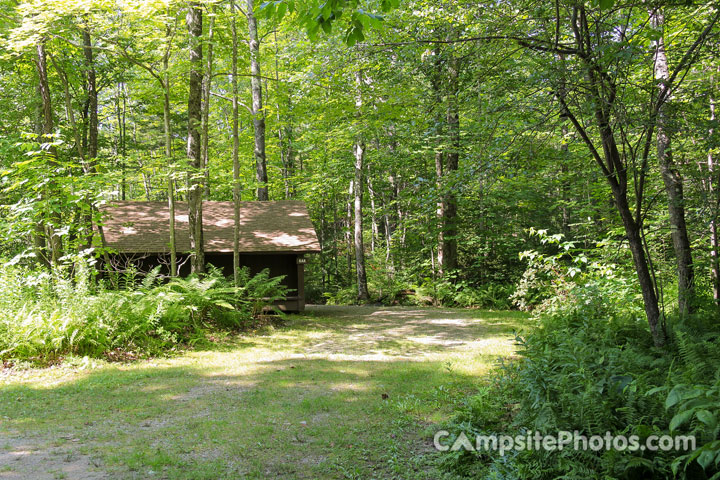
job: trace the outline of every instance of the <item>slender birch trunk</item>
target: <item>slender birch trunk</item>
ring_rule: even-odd
[[[207,54],[205,58],[205,68],[203,73],[202,88],[202,132],[201,137],[202,165],[204,176],[204,195],[207,200],[210,196],[209,152],[209,119],[213,63],[213,45],[215,17],[211,15],[208,23],[207,40]]]
[[[444,176],[453,175],[459,168],[460,140],[459,104],[458,102],[459,82],[458,60],[450,53],[447,70],[447,90],[446,95],[447,99],[446,120],[448,131],[448,145],[444,157]],[[443,207],[441,228],[442,232],[442,270],[446,273],[457,269],[457,198],[454,192],[454,187],[448,185],[444,177]]]
[[[94,167],[98,153],[98,94],[96,84],[96,73],[94,61],[93,47],[89,30],[86,27],[83,31],[83,50],[85,62],[85,77],[88,108],[88,137],[87,160],[90,165]]]
[[[708,170],[707,187],[708,195],[710,203],[710,241],[711,249],[710,253],[711,261],[711,265],[710,270],[714,301],[717,306],[720,306],[720,259],[718,251],[720,247],[719,244],[718,221],[720,210],[720,179],[716,170],[716,165],[712,149],[709,149],[707,157],[707,166]],[[711,81],[712,92],[709,100],[710,118],[712,124],[716,119],[715,111],[714,88],[714,77]],[[714,136],[715,132],[714,128],[710,128],[708,133],[711,140]]]
[[[353,253],[353,230],[354,226],[353,221],[353,212],[354,204],[353,206],[354,192],[354,177],[350,180],[346,208],[346,216],[345,220],[346,224],[346,231],[345,229],[347,248],[347,277],[349,282],[352,282],[353,270],[353,263],[352,259]]]
[[[373,187],[372,176],[371,178],[369,164],[368,169],[367,181],[368,191],[370,199],[371,211],[371,253],[375,254],[376,245],[379,235],[379,229],[377,219],[376,197],[376,193]]]
[[[235,6],[234,0],[231,0],[231,14],[232,18],[231,22],[232,38],[232,74],[231,78],[232,86],[232,126],[233,148],[232,152],[233,170],[233,191],[234,213],[233,259],[233,271],[234,285],[239,287],[239,276],[240,268],[239,253],[240,231],[240,206],[241,196],[240,175],[239,152],[238,105],[237,59],[238,57],[238,45]]]
[[[685,217],[685,205],[683,178],[674,160],[671,145],[671,138],[668,125],[669,121],[666,111],[668,104],[667,99],[658,108],[656,124],[657,155],[668,201],[668,209],[674,250],[676,255],[678,282],[678,306],[680,315],[684,316],[692,313],[694,305],[694,270],[691,247]],[[658,82],[659,95],[666,95],[670,76],[663,35],[664,15],[660,9],[656,9],[651,12],[651,25],[662,33],[655,42],[654,63],[655,77]]]
[[[39,123],[41,136],[40,143],[47,142],[52,142],[52,135],[54,131],[51,98],[49,87],[47,71],[47,54],[45,48],[45,40],[41,39],[37,42],[35,63],[39,81],[39,92],[41,99],[41,119]],[[35,245],[41,259],[47,258],[47,248],[49,248],[49,263],[56,266],[62,253],[62,240],[55,232],[55,227],[59,226],[60,220],[60,214],[53,209],[48,216],[50,225],[46,225],[45,220],[40,220],[36,226],[36,232]],[[55,164],[57,153],[55,146],[51,146],[48,150],[51,166]],[[54,187],[54,181],[51,179],[45,188],[46,192],[43,196],[46,202],[49,197],[47,191],[52,191]]]
[[[193,272],[203,273],[205,268],[202,209],[202,170],[201,139],[200,130],[202,121],[201,114],[202,72],[202,58],[203,52],[201,40],[203,31],[202,22],[202,6],[197,2],[191,2],[186,18],[189,35],[189,46],[190,66],[188,108],[188,133],[187,154],[190,170],[189,174],[188,211],[190,246],[192,253],[191,267]]]
[[[169,63],[171,36],[171,29],[169,25],[166,28],[166,40],[167,44],[163,59],[163,77],[159,79],[163,90],[163,116],[165,152],[166,160],[169,164],[170,170],[167,181],[168,208],[169,210],[169,239],[170,261],[170,273],[171,277],[177,276],[176,230],[175,219],[175,190],[174,186],[175,168],[172,149],[172,136],[170,118],[170,86]]]
[[[439,106],[445,104],[445,112],[438,110],[436,122],[438,126],[437,137],[440,144],[436,150],[435,158],[436,184],[439,196],[436,212],[438,228],[437,271],[442,276],[457,268],[457,201],[451,185],[448,184],[448,178],[458,169],[460,144],[459,108],[458,101],[459,83],[458,60],[449,52],[446,59],[442,61],[442,52],[437,48],[436,53],[437,59],[436,70],[432,75],[433,89]]]
[[[354,205],[354,243],[356,270],[356,275],[358,291],[358,299],[362,301],[370,299],[369,297],[366,274],[364,249],[363,238],[363,212],[362,207],[364,180],[364,160],[366,147],[362,132],[357,132],[354,146],[355,170],[353,187]],[[362,107],[362,72],[358,71],[355,76],[357,91],[355,104],[358,116],[360,116]]]
[[[249,35],[249,43],[251,67],[251,78],[252,114],[254,130],[254,155],[256,164],[257,200],[264,201],[269,200],[265,144],[265,113],[263,107],[260,61],[260,45],[257,28],[257,20],[254,14],[254,0],[247,0],[247,15]]]

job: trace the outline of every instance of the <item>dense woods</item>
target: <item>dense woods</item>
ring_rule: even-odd
[[[598,454],[591,468],[582,455],[563,454],[564,468],[548,453],[520,456],[515,467],[485,459],[480,467],[462,455],[454,460],[457,471],[498,473],[497,478],[553,478],[572,469],[607,473],[612,478],[670,477],[717,478],[718,432],[717,324],[720,305],[719,235],[720,187],[717,116],[719,8],[706,2],[475,2],[471,1],[317,2],[274,1],[119,2],[42,0],[0,3],[0,143],[3,285],[31,290],[51,276],[92,290],[98,280],[76,280],[106,256],[99,207],[113,200],[147,200],[187,203],[190,228],[193,273],[206,271],[203,250],[203,200],[305,200],[323,251],[309,259],[306,271],[308,302],[422,304],[531,310],[548,325],[525,341],[528,359],[545,363],[549,377],[521,366],[504,374],[523,386],[499,382],[502,395],[524,403],[518,422],[568,429],[582,428],[673,430],[683,425],[703,439],[704,453],[651,460],[641,454],[622,461]],[[569,378],[604,349],[606,366],[598,374],[611,390],[617,376],[630,379],[609,397],[584,389],[600,381],[591,375],[568,387]],[[483,430],[502,423],[509,401],[483,407],[498,414],[490,421],[470,405],[463,425]],[[206,276],[228,288],[242,279],[235,248],[235,281]],[[177,272],[172,224],[170,234],[172,276]],[[677,412],[671,409],[692,398],[706,399]],[[592,403],[592,419],[575,414]],[[205,299],[208,311],[219,308],[217,300]],[[676,413],[686,415],[670,428],[667,424]]]

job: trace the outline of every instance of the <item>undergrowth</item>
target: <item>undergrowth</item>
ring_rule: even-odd
[[[552,451],[540,449],[507,451],[503,454],[485,449],[448,451],[441,460],[446,468],[466,477],[496,479],[685,479],[689,480],[720,479],[720,329],[713,311],[703,311],[689,318],[667,323],[668,343],[662,348],[653,346],[639,299],[631,282],[608,266],[594,268],[588,259],[577,261],[567,258],[571,249],[562,249],[559,255],[530,262],[535,272],[551,272],[543,280],[543,300],[535,310],[541,326],[526,334],[517,336],[520,358],[504,366],[477,394],[468,398],[446,428],[453,434],[447,444],[451,445],[464,432],[474,445],[475,435],[526,435],[537,431],[542,435],[557,435],[558,431],[576,432],[589,438],[594,435],[637,435],[642,446],[650,435],[695,435],[697,449],[663,451],[602,449],[598,451],[567,448]],[[537,296],[538,288],[530,282],[520,287],[530,296]],[[522,301],[522,293],[515,298]]]
[[[252,277],[247,269],[242,270],[240,285],[236,287],[226,280],[219,270],[214,269],[201,276],[193,275],[186,278],[175,278],[165,281],[159,277],[157,269],[145,276],[126,273],[112,282],[96,281],[94,268],[78,262],[72,270],[60,268],[39,272],[15,265],[6,265],[0,268],[0,357],[6,363],[25,361],[47,364],[59,361],[63,356],[73,355],[110,358],[118,352],[130,352],[135,355],[153,355],[166,353],[180,347],[194,345],[204,340],[209,332],[238,330],[252,327],[265,306],[285,295],[286,289],[281,284],[282,277],[271,278],[266,270]],[[109,282],[122,288],[109,288]]]
[[[398,275],[394,276],[383,275],[373,275],[369,278],[368,285],[370,297],[369,302],[388,305],[427,306],[437,306],[471,308],[482,308],[494,310],[506,310],[512,308],[511,296],[515,289],[513,285],[490,283],[482,285],[475,285],[453,274],[449,274],[441,278],[425,277],[418,281]],[[358,304],[356,284],[345,287],[335,288],[324,296],[324,300],[330,305],[347,305]]]

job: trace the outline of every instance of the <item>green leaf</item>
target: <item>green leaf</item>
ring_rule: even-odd
[[[703,409],[696,412],[696,416],[699,421],[712,428],[716,425],[716,419],[714,415],[708,410]]]
[[[330,19],[331,16],[333,12],[332,6],[331,6],[330,2],[326,2],[322,7],[321,12],[323,19],[326,20]]]
[[[606,10],[611,8],[614,6],[615,0],[599,0],[599,6],[601,10]]]
[[[273,15],[275,11],[275,3],[273,2],[266,2],[262,4],[261,5],[259,11],[262,12],[266,18],[271,18]]]
[[[326,34],[330,34],[332,30],[332,24],[330,21],[324,20],[320,20],[320,25]]]
[[[346,38],[346,44],[349,46],[353,46],[359,41],[364,40],[364,36],[362,32],[362,25],[356,22],[355,26],[349,29]]]
[[[285,15],[287,11],[287,4],[283,2],[277,6],[276,15],[277,21],[282,20],[282,19]]]
[[[655,387],[649,390],[645,393],[645,396],[649,396],[653,395],[662,391],[666,391],[668,387],[664,386],[658,386],[660,387]]]
[[[668,395],[665,402],[665,408],[667,409],[675,405],[681,401],[684,397],[684,395],[687,390],[687,385],[681,384],[674,386]]]
[[[713,461],[717,453],[716,451],[709,449],[704,449],[701,454],[697,458],[697,462],[701,465],[703,469],[707,469]]]
[[[314,41],[317,39],[317,34],[320,27],[319,23],[314,21],[313,21],[308,24],[307,31],[309,38]]]
[[[687,456],[685,455],[680,457],[679,457],[674,460],[671,465],[671,472],[672,470],[674,476],[677,476],[679,469],[680,465],[684,463],[686,460]]]
[[[686,423],[692,418],[693,414],[693,410],[686,410],[679,413],[673,417],[670,423],[669,428],[671,432],[675,431],[679,427]]]

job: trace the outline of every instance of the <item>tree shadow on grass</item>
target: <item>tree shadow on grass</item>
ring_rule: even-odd
[[[268,335],[238,339],[219,348],[169,360],[167,365],[155,366],[146,362],[83,371],[50,383],[19,381],[0,387],[0,451],[0,458],[10,458],[20,439],[27,447],[23,458],[12,462],[13,471],[0,472],[0,478],[44,478],[41,474],[58,470],[69,455],[86,459],[74,465],[86,466],[87,472],[73,472],[72,478],[98,478],[94,465],[114,478],[342,478],[350,472],[361,478],[438,478],[426,453],[430,436],[421,435],[419,424],[451,413],[454,404],[482,380],[464,370],[452,368],[440,352],[468,352],[484,363],[492,364],[496,344],[506,347],[517,316],[490,315],[478,318],[477,312],[430,309],[326,309],[311,309],[308,316],[289,317],[288,325]]]
[[[389,467],[384,456],[389,444],[413,439],[421,443],[405,445],[409,450],[426,447],[427,439],[418,439],[398,428],[396,421],[403,414],[423,415],[444,407],[441,393],[454,385],[464,389],[478,379],[445,369],[440,363],[387,361],[340,361],[298,358],[259,362],[253,373],[233,374],[221,369],[148,367],[129,370],[115,369],[93,372],[60,385],[45,387],[23,384],[4,387],[0,393],[0,412],[5,424],[0,431],[0,444],[20,438],[31,446],[37,461],[22,460],[32,469],[29,473],[58,471],[68,454],[85,455],[118,478],[143,478],[149,471],[162,472],[169,478],[235,478],[239,475],[254,478],[282,475],[292,478],[335,478],[339,465],[352,466],[373,475]],[[97,478],[88,473],[76,472],[74,478]],[[353,445],[340,451],[338,445]],[[309,465],[305,458],[315,458]],[[352,449],[362,449],[363,455]]]
[[[298,338],[292,346],[294,353],[314,354],[375,355],[413,357],[469,347],[492,347],[492,343],[504,344],[513,332],[522,328],[527,321],[526,315],[518,312],[481,312],[473,310],[449,309],[430,309],[399,307],[386,308],[362,307],[311,306],[308,310],[308,315],[300,327],[309,335]]]
[[[488,348],[493,343],[504,343],[516,331],[522,330],[527,324],[527,315],[520,312],[484,311],[465,309],[446,309],[430,308],[310,305],[304,313],[279,317],[276,323],[253,332],[243,332],[196,345],[196,350],[226,352],[259,347],[305,355],[384,356],[409,358],[461,349],[465,347]],[[280,344],[269,339],[277,335],[285,336]]]

